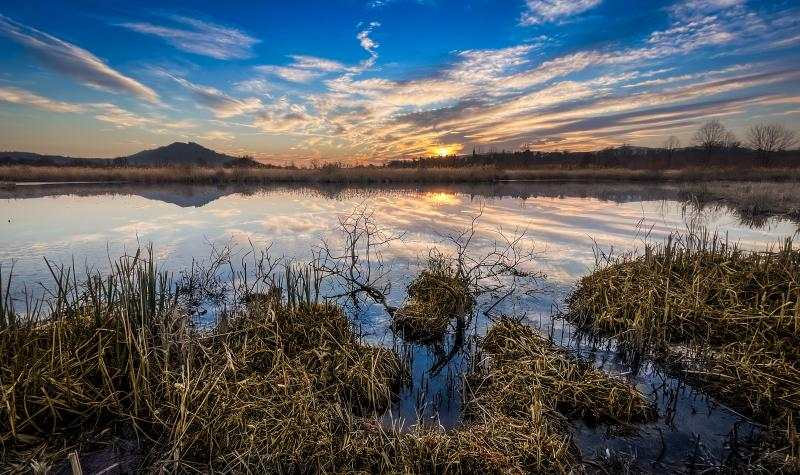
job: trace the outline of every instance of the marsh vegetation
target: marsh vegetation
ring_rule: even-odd
[[[769,447],[757,462],[789,471],[799,470],[797,426],[800,407],[800,352],[800,254],[789,239],[779,247],[762,251],[745,251],[717,236],[702,233],[670,237],[664,244],[648,244],[641,253],[601,257],[597,270],[582,279],[568,301],[568,318],[586,331],[614,337],[623,350],[651,356],[670,370],[677,372],[703,391],[758,420],[772,433]]]
[[[3,266],[1,341],[5,351],[0,368],[3,471],[57,471],[65,468],[68,455],[76,452],[86,470],[403,472],[462,473],[476,471],[494,473],[613,472],[624,468],[663,471],[732,468],[727,454],[737,453],[735,467],[792,467],[795,422],[791,376],[795,363],[790,328],[794,287],[796,251],[788,245],[767,253],[744,251],[709,237],[681,237],[666,241],[671,262],[691,262],[655,277],[618,285],[604,273],[607,267],[631,265],[641,254],[650,258],[636,268],[636,277],[658,269],[659,241],[650,241],[641,253],[600,259],[597,272],[587,275],[570,298],[570,319],[600,344],[591,348],[579,347],[557,327],[558,317],[538,325],[528,312],[539,298],[548,306],[546,278],[540,270],[548,257],[525,229],[503,226],[488,234],[478,223],[494,217],[481,205],[458,226],[442,227],[435,246],[420,249],[416,263],[401,273],[393,250],[405,239],[403,230],[383,228],[375,212],[363,206],[336,216],[335,229],[305,249],[308,260],[279,257],[253,244],[237,253],[227,248],[211,248],[209,257],[171,275],[148,248],[111,261],[105,270],[48,264],[51,282],[36,288],[23,285]],[[662,376],[666,386],[689,385],[684,401],[697,401],[700,414],[721,403],[744,438],[757,437],[756,452],[735,443],[703,453],[704,439],[686,443],[663,399],[670,393],[653,385]],[[658,307],[657,296],[665,284],[678,326],[641,316]],[[625,362],[634,350],[656,366],[656,373],[642,378],[639,365],[607,365],[598,355]],[[724,295],[726,325],[709,323]],[[693,416],[689,428],[715,421],[714,415]],[[784,315],[747,329],[764,311],[772,317]],[[737,352],[733,334],[752,339]],[[619,326],[608,329],[599,324],[608,313]],[[443,423],[436,413],[452,409],[456,417]],[[720,256],[704,268],[708,256],[697,257],[705,239],[705,254]],[[375,321],[386,321],[386,336],[376,335]],[[608,293],[590,300],[585,295],[591,287]],[[697,297],[720,294],[696,309]],[[694,271],[731,273],[688,278]],[[671,282],[670,271],[695,282]],[[666,336],[683,324],[686,337]],[[731,430],[726,421],[706,432]],[[727,294],[743,285],[738,301]],[[782,342],[768,344],[777,328]],[[450,401],[438,401],[444,387]],[[708,291],[694,295],[695,284]],[[587,430],[604,441],[586,438]],[[561,185],[554,196],[570,191]],[[633,314],[636,325],[623,324]],[[608,336],[614,343],[603,351]]]

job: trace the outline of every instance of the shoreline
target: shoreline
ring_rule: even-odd
[[[6,187],[32,183],[77,183],[116,183],[133,184],[137,183],[236,184],[320,183],[325,184],[412,184],[491,183],[514,182],[613,182],[682,183],[718,181],[734,182],[741,181],[800,181],[800,168],[746,168],[706,166],[670,169],[594,168],[539,167],[522,169],[487,167],[437,168],[374,168],[370,167],[299,169],[224,168],[200,167],[116,167],[110,168],[7,165],[0,167],[0,184]]]

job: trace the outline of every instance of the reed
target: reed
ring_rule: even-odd
[[[700,209],[709,207],[724,206],[733,210],[743,222],[750,225],[761,226],[765,224],[767,219],[771,217],[779,217],[800,223],[800,201],[795,183],[779,183],[749,182],[735,183],[711,182],[700,184],[692,184],[684,186],[680,191],[680,196],[683,201],[691,204]]]
[[[543,403],[529,406],[524,414],[504,415],[478,397],[468,400],[470,416],[454,431],[422,424],[405,431],[380,420],[400,387],[408,382],[408,369],[392,350],[363,344],[340,307],[319,298],[319,278],[312,269],[287,263],[282,276],[269,280],[265,290],[241,294],[241,306],[227,313],[211,328],[194,325],[181,294],[202,285],[175,284],[170,274],[159,270],[151,249],[118,259],[109,275],[88,274],[81,283],[74,268],[50,265],[54,281],[52,294],[40,305],[26,306],[26,312],[19,314],[8,299],[7,280],[3,290],[4,320],[0,332],[0,455],[0,472],[63,470],[68,452],[88,453],[122,444],[133,445],[135,471],[202,472],[254,472],[419,473],[571,473],[581,462],[565,418]]]
[[[800,412],[800,253],[789,238],[779,247],[762,251],[744,251],[714,235],[702,233],[672,236],[660,245],[647,245],[642,253],[626,255],[602,262],[594,272],[581,280],[569,298],[567,317],[585,330],[615,337],[622,347],[653,356],[669,369],[678,372],[703,391],[768,425],[782,427],[784,445],[795,446],[798,416]]]
[[[180,305],[175,285],[167,273],[158,271],[152,252],[119,259],[110,276],[89,275],[81,286],[73,269],[51,266],[55,282],[53,294],[39,312],[22,316],[8,308],[0,333],[0,436],[4,465],[14,470],[25,468],[34,453],[38,464],[54,464],[76,447],[91,450],[97,434],[109,433],[139,440],[143,465],[183,471],[197,466],[214,467],[232,464],[234,456],[246,461],[257,450],[260,462],[275,467],[289,467],[316,460],[329,466],[343,449],[339,439],[370,415],[383,412],[406,377],[406,371],[393,351],[361,344],[338,306],[308,301],[308,285],[294,285],[294,297],[274,286],[266,296],[248,295],[246,307],[209,331],[194,326]]]
[[[403,334],[404,338],[414,341],[438,341],[445,335],[453,319],[463,320],[474,304],[474,300],[468,279],[459,274],[456,264],[441,254],[432,254],[429,259],[427,269],[423,270],[408,286],[408,299],[393,315],[395,327]]]
[[[492,326],[482,342],[482,349],[489,357],[489,364],[484,376],[477,385],[476,402],[508,416],[523,417],[532,405],[542,405],[552,414],[562,414],[567,417],[596,422],[629,424],[653,421],[658,417],[655,407],[639,390],[623,379],[612,376],[576,358],[564,350],[557,347],[530,327],[514,320],[506,318]]]
[[[668,170],[566,165],[533,165],[521,168],[504,168],[492,166],[394,168],[377,166],[330,166],[312,169],[296,168],[205,167],[201,166],[149,167],[101,167],[0,165],[0,182],[104,182],[213,184],[238,183],[242,184],[291,183],[321,184],[332,183],[358,184],[401,183],[489,183],[505,180],[560,181],[700,182],[719,181],[723,176],[725,181],[780,181],[797,182],[800,178],[798,168],[695,166]]]

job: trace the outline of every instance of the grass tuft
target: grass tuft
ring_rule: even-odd
[[[490,357],[488,372],[479,385],[477,401],[484,406],[506,415],[519,417],[527,413],[532,405],[543,405],[551,412],[592,422],[618,423],[629,424],[653,421],[658,416],[654,405],[642,393],[629,383],[620,378],[612,376],[576,358],[537,333],[531,327],[509,319],[503,319],[492,327],[483,340],[482,349]]]
[[[721,401],[769,425],[782,427],[783,439],[797,456],[796,431],[800,413],[800,253],[788,239],[780,248],[757,252],[744,251],[711,234],[672,236],[662,245],[648,245],[641,254],[624,256],[601,265],[596,271],[582,279],[568,300],[569,308],[568,317],[584,329],[617,338],[621,346],[654,356],[672,370],[680,373],[691,383]]]
[[[440,255],[433,255],[429,260],[428,267],[420,273],[408,287],[408,298],[404,305],[394,313],[394,324],[406,339],[413,341],[438,341],[445,335],[453,319],[464,319],[465,315],[470,312],[474,304],[474,299],[467,279],[459,274],[455,266],[447,259]]]

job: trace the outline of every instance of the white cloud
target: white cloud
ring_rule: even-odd
[[[190,129],[196,126],[193,122],[188,120],[176,121],[171,121],[162,116],[145,115],[141,115],[122,108],[112,103],[94,103],[87,106],[95,112],[94,119],[111,124],[117,128],[122,128],[139,127],[154,133],[160,134],[183,130]]]
[[[230,96],[217,89],[212,87],[195,84],[183,78],[175,76],[165,72],[161,73],[171,78],[190,92],[197,102],[202,106],[212,111],[216,118],[229,118],[248,113],[256,112],[263,107],[261,100],[255,97],[239,99]]]
[[[53,112],[70,113],[75,113],[84,111],[83,105],[59,101],[44,97],[22,89],[11,87],[0,87],[0,101],[29,106]]]
[[[235,89],[242,92],[262,95],[271,98],[271,87],[268,82],[262,79],[249,79],[238,82],[234,84]]]
[[[256,66],[254,69],[259,72],[265,74],[273,75],[290,82],[305,83],[310,81],[320,76],[320,72],[313,70],[305,69],[289,66],[264,65],[260,66]]]
[[[379,22],[373,21],[366,25],[364,29],[358,32],[357,37],[362,48],[369,53],[370,58],[363,62],[362,67],[365,69],[370,67],[374,64],[378,57],[377,51],[376,51],[380,44],[370,37],[374,30],[381,25]]]
[[[744,5],[746,0],[682,0],[670,7],[669,10],[674,16],[686,18],[702,15],[712,14],[723,10],[730,9]]]
[[[315,70],[325,72],[335,72],[346,71],[348,68],[340,62],[328,59],[304,55],[292,55],[291,57],[294,61],[293,66],[297,68]]]
[[[226,141],[226,142],[234,140],[237,137],[233,134],[228,132],[213,130],[197,136],[197,138],[205,140],[214,141]]]
[[[128,93],[148,102],[155,104],[159,103],[159,96],[150,88],[133,79],[122,74],[112,68],[88,51],[43,32],[16,22],[0,14],[0,33],[23,45],[41,61],[45,66],[71,77],[85,85],[104,90],[121,93]]]
[[[255,66],[256,71],[266,74],[273,75],[290,82],[305,83],[329,73],[342,72],[355,72],[356,68],[350,68],[339,62],[333,60],[311,56],[303,55],[291,55],[293,62],[287,66],[269,65]]]
[[[584,12],[600,4],[602,0],[526,0],[527,11],[523,12],[520,23],[526,26],[558,21]]]
[[[173,16],[172,20],[188,27],[183,29],[143,22],[128,22],[119,24],[119,26],[141,33],[160,37],[176,48],[187,52],[223,60],[247,58],[253,56],[252,47],[261,41],[237,29],[218,25],[187,17]]]
[[[254,121],[255,126],[266,132],[275,133],[302,133],[308,130],[312,126],[317,124],[317,119],[310,114],[308,112],[304,106],[290,103],[287,99],[283,98],[265,107],[256,117]]]

